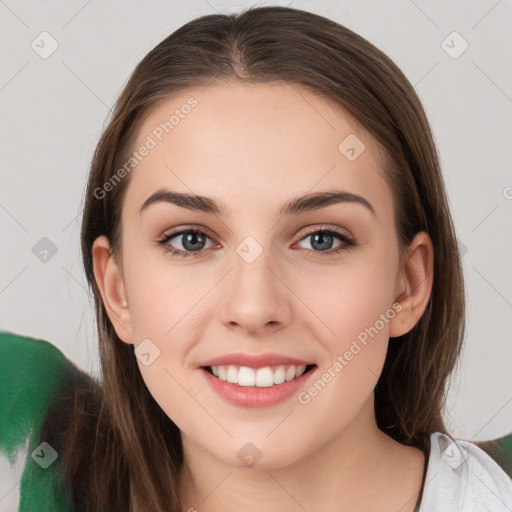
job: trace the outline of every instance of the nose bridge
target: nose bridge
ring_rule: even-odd
[[[253,237],[247,236],[236,248],[233,257],[233,270],[230,274],[225,297],[220,311],[223,323],[235,323],[250,330],[256,330],[270,323],[282,323],[286,321],[289,309],[288,305],[287,288],[276,278],[277,268],[276,261],[271,248],[265,247]]]
[[[257,241],[253,236],[247,236],[235,249],[236,254],[233,259],[234,269],[232,280],[232,291],[238,294],[240,300],[245,300],[252,295],[256,300],[260,295],[260,299],[266,298],[268,300],[275,290],[270,290],[273,286],[270,277],[274,275],[270,269],[275,265],[275,261],[273,262],[272,250],[268,247],[268,242],[265,247]],[[261,297],[262,294],[268,297]]]

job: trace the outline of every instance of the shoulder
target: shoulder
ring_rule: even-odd
[[[439,432],[430,434],[430,450],[428,466],[420,512],[446,512],[450,511],[469,512],[481,512],[485,511],[500,512],[510,511],[512,506],[512,480],[495,461],[484,451],[469,440],[456,439]]]

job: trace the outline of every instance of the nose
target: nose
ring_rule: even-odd
[[[279,329],[288,324],[292,316],[292,307],[291,300],[293,295],[286,283],[286,277],[282,268],[272,261],[271,251],[265,250],[253,261],[249,262],[235,252],[233,259],[233,268],[225,278],[222,290],[223,298],[219,309],[220,321],[230,329],[236,329],[257,337]]]

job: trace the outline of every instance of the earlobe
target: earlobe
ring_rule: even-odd
[[[390,321],[389,337],[397,337],[407,333],[415,326],[423,314],[428,304],[432,290],[433,276],[433,262],[434,254],[432,241],[426,232],[420,232],[415,237],[409,247],[405,260],[396,284],[396,289],[399,294],[395,301],[400,303],[402,310]]]
[[[133,334],[132,330],[130,312],[127,306],[123,277],[120,269],[111,252],[111,248],[108,239],[102,235],[95,240],[92,248],[93,264],[95,279],[101,294],[106,311],[120,339],[126,343],[133,344]]]

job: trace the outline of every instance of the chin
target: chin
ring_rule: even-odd
[[[227,464],[240,468],[268,470],[284,468],[296,462],[301,456],[306,455],[297,451],[297,446],[304,446],[304,444],[296,440],[292,441],[290,445],[284,445],[280,441],[278,446],[273,442],[262,440],[252,439],[246,437],[244,441],[231,440],[224,450],[220,453],[216,450],[211,451],[212,455],[221,460]]]

